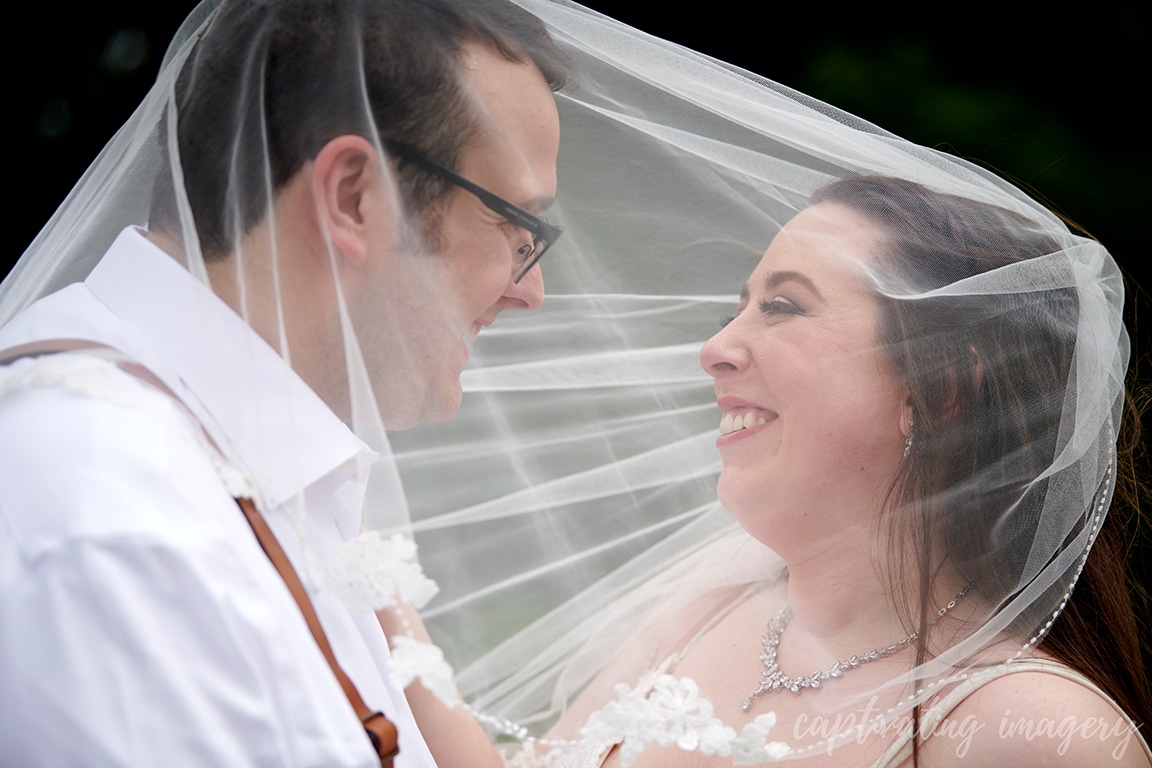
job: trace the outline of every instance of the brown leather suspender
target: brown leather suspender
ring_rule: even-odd
[[[353,709],[363,725],[383,768],[391,768],[394,757],[399,753],[397,729],[381,712],[371,710],[363,701],[351,680],[338,664],[309,597],[292,565],[271,530],[251,499],[237,497],[236,501],[262,548],[295,600],[316,642]],[[63,352],[102,349],[116,351],[105,345],[84,340],[62,339],[18,346],[0,353],[0,366],[6,365],[19,359]],[[174,392],[150,371],[139,364],[125,362],[119,364],[122,369],[163,392],[179,402]]]
[[[398,753],[397,729],[380,711],[373,711],[364,703],[354,685],[338,664],[310,600],[295,570],[262,516],[250,498],[237,497],[236,501],[246,518],[266,554],[276,569],[297,603],[316,642],[369,736],[381,759],[381,766],[391,766],[393,757]]]

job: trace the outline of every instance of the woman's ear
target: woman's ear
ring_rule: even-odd
[[[353,264],[362,263],[368,256],[372,239],[379,236],[380,215],[390,216],[382,204],[384,196],[391,202],[391,195],[387,194],[381,171],[379,154],[369,141],[358,135],[343,135],[329,141],[317,154],[313,161],[312,190],[319,223],[326,238]]]
[[[984,379],[984,369],[981,357],[974,345],[969,345],[973,360],[973,368],[975,379],[976,390],[982,387]]]
[[[978,393],[983,384],[984,378],[984,368],[980,354],[973,345],[969,345],[971,356],[971,369],[966,368],[961,372],[954,367],[950,370],[948,383],[949,387],[944,416],[944,421],[949,422],[958,418],[964,408],[968,406],[974,397],[978,398]],[[965,388],[960,385],[964,382]],[[968,378],[970,372],[971,378]]]
[[[913,428],[913,406],[910,391],[905,399],[903,408],[901,410],[900,423],[899,427],[902,435],[906,439],[911,436]]]

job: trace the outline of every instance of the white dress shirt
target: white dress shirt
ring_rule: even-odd
[[[38,302],[0,331],[0,349],[40,339],[84,339],[102,342],[141,363],[162,380],[186,406],[90,354],[20,360],[0,370],[0,761],[11,766],[378,766],[378,761],[287,589],[262,551],[221,477],[232,466],[246,474],[275,534],[305,583],[338,660],[370,707],[383,711],[400,730],[399,768],[435,768],[403,694],[388,682],[389,648],[373,614],[352,614],[336,596],[316,589],[311,568],[359,531],[364,490],[353,469],[369,450],[253,331],[218,298],[136,230],[125,230],[86,280]],[[207,446],[206,432],[227,462]]]

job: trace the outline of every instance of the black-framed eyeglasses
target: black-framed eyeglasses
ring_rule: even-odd
[[[535,266],[545,252],[562,234],[564,229],[530,213],[472,182],[429,158],[418,150],[404,143],[389,140],[383,142],[384,148],[392,155],[412,163],[425,170],[438,175],[474,195],[488,208],[504,218],[514,226],[525,230],[532,236],[532,241],[513,249],[513,263],[518,268],[513,280],[517,283]]]

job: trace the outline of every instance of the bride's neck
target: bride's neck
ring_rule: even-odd
[[[896,606],[905,598],[911,606],[919,605],[918,572],[888,573],[873,555],[873,547],[861,546],[860,534],[846,534],[843,542],[828,541],[823,551],[788,563],[787,597],[793,616],[789,632],[803,637],[835,654],[862,652],[899,641],[913,629],[902,622]],[[933,615],[964,589],[965,581],[948,567],[936,572],[932,594],[927,597],[927,610]],[[903,577],[902,586],[893,586],[890,579]],[[900,589],[912,589],[908,594],[899,594]]]
[[[887,637],[891,632],[889,628],[898,624],[894,615],[889,587],[867,551],[862,551],[858,539],[854,544],[856,554],[829,543],[829,549],[840,550],[835,554],[827,552],[815,554],[797,562],[788,562],[787,598],[791,606],[795,629],[833,644],[853,647],[861,635]]]

